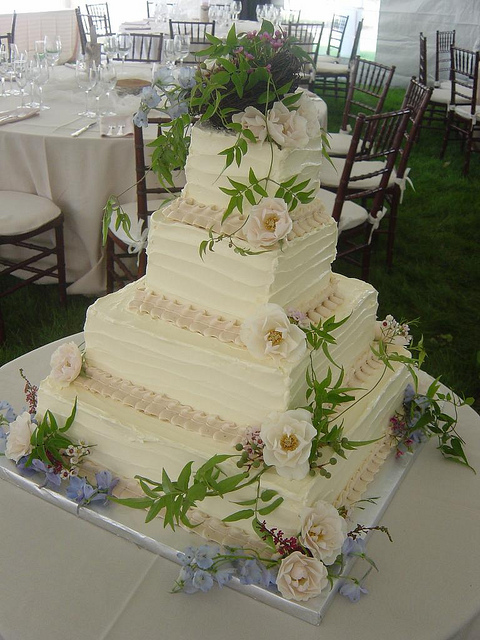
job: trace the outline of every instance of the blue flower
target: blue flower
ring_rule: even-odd
[[[182,101],[176,101],[178,102],[173,102],[165,109],[165,113],[173,120],[188,112],[188,108],[186,103]]]
[[[184,566],[180,571],[179,577],[177,582],[181,587],[185,593],[190,594],[196,593],[199,589],[193,582],[194,572],[192,568],[188,566]]]
[[[80,504],[81,503],[90,501],[96,490],[89,484],[87,482],[85,478],[75,477],[74,475],[71,479],[66,491],[67,497],[71,499]]]
[[[142,101],[149,109],[157,107],[161,100],[160,96],[157,92],[154,87],[150,86],[142,88],[142,92],[141,99]]]
[[[237,574],[241,583],[248,585],[252,584],[267,587],[271,581],[271,575],[264,566],[259,563],[254,559],[250,559],[241,563],[239,568]]]
[[[143,110],[138,110],[140,111],[137,111],[133,118],[133,121],[136,127],[147,127],[148,125],[148,112]]]
[[[233,576],[235,572],[234,568],[230,566],[225,566],[225,567],[218,569],[215,574],[214,577],[220,588],[226,584],[230,581]]]
[[[95,474],[97,487],[100,491],[104,491],[110,496],[113,490],[119,481],[119,478],[113,478],[111,472],[107,470],[103,470]]]
[[[212,575],[208,572],[201,569],[197,569],[194,573],[192,582],[194,587],[204,592],[208,591],[213,587],[214,581]]]
[[[362,594],[368,594],[368,590],[357,581],[353,580],[344,583],[340,589],[340,594],[348,598],[352,603],[358,602]]]
[[[202,545],[196,550],[195,555],[195,560],[199,568],[204,570],[208,569],[212,566],[216,556],[220,553],[220,548],[216,545]]]
[[[24,457],[20,458],[16,464],[16,467],[22,475],[26,477],[30,477],[34,475],[37,471],[32,465],[26,466],[26,463],[28,459],[28,456],[22,456]]]
[[[177,553],[177,557],[180,561],[182,565],[186,567],[187,566],[191,565],[195,558],[196,549],[190,546],[185,549],[183,553],[181,552]]]
[[[153,84],[160,85],[160,86],[173,85],[176,83],[174,77],[169,69],[165,67],[159,67],[155,72],[153,78]]]
[[[0,414],[6,419],[8,423],[13,422],[16,418],[17,416],[12,406],[6,401],[0,401]]]
[[[352,555],[360,555],[365,553],[366,541],[362,538],[352,539],[351,537],[347,537],[342,547],[342,554],[347,555],[345,556]]]
[[[195,73],[196,73],[195,69],[189,66],[181,67],[178,74],[178,83],[182,89],[188,90],[193,88],[196,84],[195,77]]]
[[[57,488],[61,486],[61,478],[59,474],[55,473],[54,468],[50,465],[46,465],[42,460],[38,459],[34,459],[31,466],[34,470],[44,474],[45,476],[46,483],[51,485]]]

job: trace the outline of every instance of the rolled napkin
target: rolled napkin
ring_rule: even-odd
[[[117,115],[111,116],[101,116],[100,121],[100,132],[101,136],[110,137],[124,137],[133,135],[133,122],[131,114],[127,116],[121,116]]]
[[[22,107],[18,107],[15,109],[4,111],[0,111],[0,125],[11,123],[29,118],[33,116],[38,115],[40,111],[39,108]]]

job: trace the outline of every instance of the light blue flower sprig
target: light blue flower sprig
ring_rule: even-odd
[[[119,478],[113,478],[112,474],[106,470],[95,473],[96,484],[96,488],[87,482],[86,478],[77,476],[71,477],[67,490],[67,497],[78,503],[79,506],[85,506],[93,502],[100,502],[104,505],[108,503],[108,496],[112,495],[113,489],[119,483]]]

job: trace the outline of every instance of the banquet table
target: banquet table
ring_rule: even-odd
[[[70,134],[92,121],[77,114],[85,109],[85,95],[76,85],[74,68],[67,66],[54,67],[49,81],[44,88],[44,101],[50,108],[31,118],[0,126],[0,155],[3,161],[0,176],[0,190],[16,190],[40,195],[52,199],[65,213],[65,241],[67,276],[68,292],[78,294],[98,294],[105,290],[105,272],[101,242],[101,221],[104,207],[110,195],[118,195],[135,183],[134,151],[132,137],[107,138],[101,136],[98,123],[79,137],[73,138]],[[147,64],[135,63],[127,64],[123,70],[120,61],[117,65],[118,77],[134,77],[150,81],[151,67]],[[137,109],[140,99],[136,96],[112,96],[112,102],[117,113],[131,116]],[[10,110],[20,105],[20,96],[8,96],[0,99],[0,110]],[[123,199],[133,201],[136,195],[131,189]]]
[[[34,496],[4,481],[0,481],[0,635],[5,640],[61,640],[67,635],[75,640],[190,639],[200,638],[241,640],[248,636],[274,640],[296,637],[305,640],[383,640],[477,640],[480,636],[480,555],[478,551],[480,524],[480,475],[442,459],[432,440],[425,445],[398,489],[380,524],[388,527],[394,543],[378,533],[371,537],[367,551],[380,569],[368,575],[368,593],[355,605],[337,594],[318,628],[227,587],[189,596],[169,593],[178,574],[178,565]],[[48,359],[58,343],[49,344],[0,368],[1,400],[9,400],[18,410],[22,405],[23,382],[18,373],[20,366],[33,384],[48,374]],[[480,470],[480,417],[465,406],[459,412],[459,431],[464,440],[471,465]],[[81,343],[82,334],[69,338]]]

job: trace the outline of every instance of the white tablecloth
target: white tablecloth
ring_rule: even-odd
[[[373,535],[367,548],[381,570],[368,575],[369,594],[355,605],[338,595],[318,628],[227,588],[191,596],[168,593],[178,574],[178,566],[57,508],[0,480],[0,634],[7,640],[62,640],[67,636],[76,640],[194,640],[201,638],[243,640],[248,636],[270,640],[347,640],[478,640],[480,636],[480,555],[478,551],[480,524],[480,475],[443,460],[432,441],[426,445],[399,488],[383,518],[394,540],[391,544],[383,534]],[[17,372],[20,366],[34,383],[48,373],[48,362],[54,343],[0,368],[1,398],[21,403],[22,382]],[[471,409],[461,409],[459,432],[466,439],[470,463],[480,471],[480,418]]]
[[[19,122],[0,126],[0,155],[2,159],[2,170],[0,174],[0,189],[33,193],[50,198],[61,208],[65,215],[65,230],[67,281],[71,283],[69,293],[96,294],[105,290],[105,270],[102,258],[101,227],[103,208],[111,195],[118,195],[135,183],[133,138],[106,138],[100,136],[98,124],[78,138],[72,138],[70,134],[92,120],[77,115],[84,110],[85,95],[76,85],[74,68],[54,67],[53,76],[45,87],[45,102],[52,107],[32,118]],[[119,76],[140,77],[149,80],[151,75],[150,65],[127,63],[124,72],[118,62]],[[116,100],[117,111],[133,114],[138,106],[140,98],[130,96]],[[12,109],[21,103],[18,96],[0,98],[0,110]],[[122,200],[135,200],[135,192],[133,188]]]

